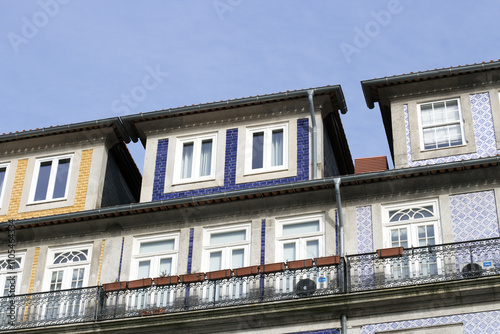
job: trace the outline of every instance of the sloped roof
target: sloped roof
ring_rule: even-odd
[[[347,107],[343,93],[340,85],[333,85],[306,89],[289,91],[227,100],[218,102],[204,103],[188,106],[166,109],[131,115],[126,115],[121,118],[127,131],[130,135],[132,140],[136,142],[140,136],[139,132],[135,126],[137,122],[156,120],[171,117],[229,109],[246,106],[303,98],[307,98],[309,90],[314,90],[314,95],[330,95],[333,107],[345,114],[347,111]]]
[[[380,98],[378,90],[383,87],[386,87],[401,84],[428,80],[433,79],[449,77],[493,70],[500,69],[500,60],[494,61],[493,60],[489,62],[476,63],[469,65],[422,71],[406,74],[396,75],[389,77],[379,78],[361,81],[361,83],[367,106],[373,110],[375,102],[379,102]]]
[[[126,143],[130,143],[130,136],[126,133],[120,118],[114,117],[115,118],[110,118],[92,121],[47,127],[43,128],[7,133],[0,135],[0,143],[33,138],[69,133],[73,133],[108,127],[111,127],[114,131],[119,141],[122,141]]]

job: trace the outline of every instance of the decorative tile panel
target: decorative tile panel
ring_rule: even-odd
[[[267,220],[263,219],[261,221],[261,251],[260,264],[263,265],[265,264],[265,237],[266,221]]]
[[[372,217],[372,210],[371,206],[365,206],[356,208],[357,232],[357,244],[358,253],[368,253],[374,251],[373,242]]]
[[[476,145],[476,153],[467,154],[452,156],[423,160],[413,161],[412,156],[410,132],[410,125],[408,113],[408,106],[404,104],[404,112],[406,136],[408,163],[410,167],[443,163],[457,161],[467,160],[495,156],[500,153],[496,146],[496,142],[489,93],[470,94],[470,99],[473,123]]]
[[[470,193],[450,196],[450,203],[452,224],[454,241],[458,242],[481,239],[499,237],[500,235],[494,190],[489,191]]]
[[[236,184],[236,165],[238,128],[226,130],[226,146],[224,170],[224,185],[216,187],[204,188],[180,192],[164,193],[165,177],[169,177],[166,171],[166,165],[168,150],[168,139],[159,140],[157,150],[154,181],[152,199],[154,201],[188,197],[202,195],[245,189],[284,184],[307,180],[309,179],[309,119],[297,119],[297,175],[293,177],[289,177],[255,182]]]
[[[377,324],[372,324],[361,327],[361,334],[374,334],[381,331],[399,330],[408,329],[413,329],[432,326],[463,323],[463,334],[474,334],[497,333],[500,326],[500,311],[492,311],[488,312],[482,312],[478,313],[462,314],[450,316],[437,317],[421,319],[408,320],[402,321]]]

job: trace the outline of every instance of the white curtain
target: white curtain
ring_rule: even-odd
[[[272,133],[272,145],[271,162],[271,166],[282,166],[283,164],[283,130],[281,129],[279,130],[274,130]]]
[[[200,164],[200,176],[207,176],[211,175],[212,153],[212,139],[208,139],[210,140],[206,140],[202,141],[201,151]]]
[[[193,146],[194,146],[192,142],[188,143],[184,143],[183,148],[182,160],[181,171],[181,179],[191,178],[192,176],[193,151]]]

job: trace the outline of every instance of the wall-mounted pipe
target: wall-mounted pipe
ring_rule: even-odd
[[[310,108],[312,127],[312,179],[316,179],[317,177],[317,128],[315,114],[313,97],[314,93],[314,89],[310,89],[309,91],[308,89],[308,96]]]
[[[340,189],[341,177],[336,177],[338,178],[334,178],[335,192],[336,201],[337,209],[337,215],[339,222],[339,241],[338,239],[339,247],[339,254],[341,257],[345,257],[344,231],[344,223],[342,210],[341,197]],[[347,334],[347,316],[344,312],[341,315],[341,334]],[[344,275],[344,281],[346,278]]]

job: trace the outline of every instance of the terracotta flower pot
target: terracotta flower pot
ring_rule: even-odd
[[[203,273],[195,273],[191,274],[187,274],[181,275],[179,276],[180,280],[180,282],[185,283],[192,283],[201,282],[205,280],[205,274]]]
[[[115,291],[123,290],[127,289],[127,283],[129,282],[112,282],[114,283],[109,283],[103,284],[103,287],[104,291],[108,292]]]
[[[317,266],[332,266],[339,265],[340,263],[340,256],[336,255],[333,256],[323,257],[313,259],[316,265]]]
[[[139,288],[150,287],[152,284],[152,279],[150,278],[142,278],[144,279],[133,280],[128,282],[128,288],[131,289],[135,289]]]
[[[283,262],[279,263],[277,263],[267,264],[259,266],[259,269],[261,273],[271,273],[280,272],[285,270],[285,263]]]
[[[174,285],[179,283],[179,276],[167,276],[165,277],[160,277],[154,278],[154,284],[160,286],[170,285]]]
[[[307,260],[302,260],[288,261],[287,264],[288,269],[293,270],[300,269],[311,268],[313,265],[313,260],[311,259],[305,259]]]
[[[222,270],[210,272],[207,273],[207,279],[210,280],[217,280],[229,278],[231,277],[231,270],[229,269],[224,269],[226,270]]]
[[[404,249],[403,247],[395,247],[391,248],[381,249],[377,250],[378,257],[381,258],[396,257],[400,257],[403,255]]]
[[[258,266],[249,266],[247,267],[240,267],[242,268],[233,269],[234,275],[237,277],[242,277],[246,276],[255,275],[259,273]]]

